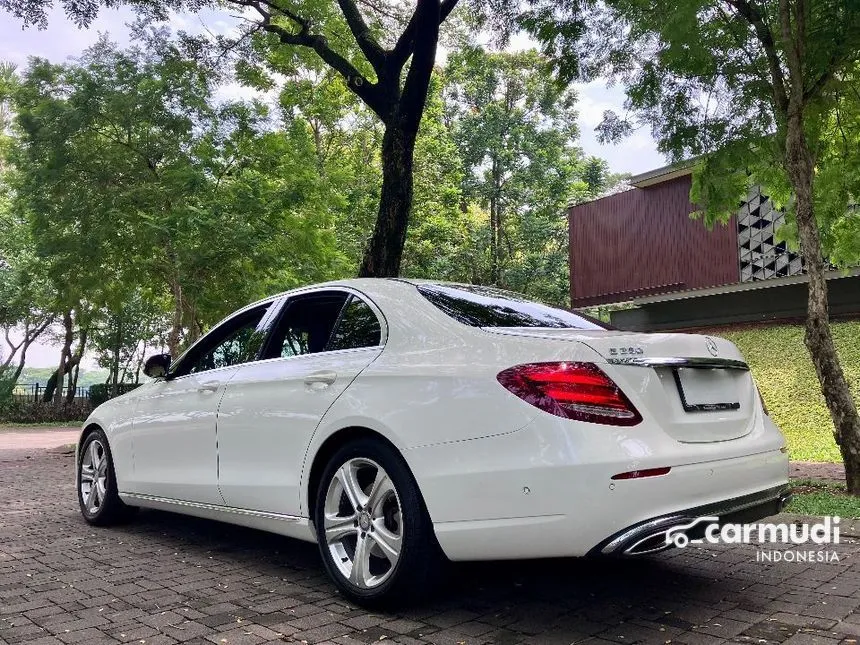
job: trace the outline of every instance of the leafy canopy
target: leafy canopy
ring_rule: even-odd
[[[860,166],[857,162],[860,71],[860,7],[856,0],[669,0],[657,3],[646,0],[577,0],[551,9],[541,3],[523,16],[524,25],[536,35],[562,75],[592,79],[603,76],[622,83],[627,91],[626,114],[607,112],[599,129],[604,140],[620,140],[634,128],[649,127],[661,151],[675,161],[698,157],[692,194],[708,224],[728,218],[753,181],[759,183],[778,205],[788,207],[789,223],[782,235],[796,237],[790,183],[785,167],[785,139],[788,115],[788,99],[793,93],[806,104],[803,125],[817,161],[815,173],[815,210],[825,252],[834,263],[845,265],[860,260],[860,224],[857,211],[848,207],[860,197]],[[803,58],[802,73],[794,78],[788,71],[787,58],[798,49]],[[788,33],[779,11],[782,4],[792,17]]]

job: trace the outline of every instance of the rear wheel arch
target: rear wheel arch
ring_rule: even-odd
[[[317,491],[324,471],[328,463],[340,447],[350,441],[358,439],[370,439],[378,441],[388,446],[398,454],[414,479],[416,478],[402,452],[395,444],[381,433],[363,426],[349,426],[336,431],[326,438],[314,454],[307,481],[307,489],[304,494],[307,512],[307,516],[312,519],[316,511]]]

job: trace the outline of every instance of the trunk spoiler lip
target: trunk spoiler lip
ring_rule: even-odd
[[[733,369],[749,371],[748,363],[740,360],[724,358],[692,357],[611,357],[606,359],[608,364],[644,367],[660,367],[706,369]]]

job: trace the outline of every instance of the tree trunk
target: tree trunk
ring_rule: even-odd
[[[86,329],[80,329],[79,334],[79,344],[74,356],[70,357],[66,369],[70,376],[66,399],[66,402],[70,404],[73,403],[76,393],[78,379],[81,361],[86,348],[87,338],[88,334]]]
[[[809,280],[808,291],[808,308],[805,332],[805,343],[811,356],[825,400],[834,424],[834,437],[844,460],[848,493],[860,496],[860,418],[834,344],[829,324],[828,299],[825,267],[818,228],[813,209],[814,160],[810,152],[803,127],[802,107],[793,104],[789,111],[786,128],[785,162],[796,200],[796,216],[801,249],[806,265]]]
[[[67,389],[66,402],[68,404],[73,404],[76,397],[76,393],[80,367],[80,363],[78,362],[70,369],[69,378],[69,384]]]
[[[63,323],[65,331],[63,346],[54,384],[56,390],[49,395],[46,387],[45,401],[52,399],[58,407],[62,402],[62,393],[67,365],[71,355],[71,347],[73,340],[73,329],[72,312],[69,310],[64,312],[63,317]]]
[[[411,132],[396,123],[387,126],[383,137],[382,152],[383,178],[379,208],[375,228],[367,247],[359,273],[359,277],[395,277],[399,275],[403,249],[412,208],[413,188],[413,163],[415,142],[417,131]]]
[[[112,381],[111,398],[115,398],[119,393],[119,378],[120,356],[122,340],[122,318],[120,314],[116,319],[117,324],[115,342],[113,349],[113,357],[111,369],[112,375]]]
[[[378,86],[384,97],[370,105],[386,126],[382,144],[383,180],[378,214],[373,234],[367,246],[359,273],[360,277],[397,277],[399,273],[412,206],[413,190],[413,165],[415,141],[426,101],[437,50],[440,23],[457,2],[449,2],[444,17],[439,0],[418,0],[412,20],[414,27],[405,31],[411,34],[412,51],[411,60],[401,91],[399,87],[405,57],[397,63],[398,55],[392,52],[377,72],[379,76]]]
[[[174,307],[171,330],[168,335],[168,351],[174,360],[179,354],[179,345],[182,332],[182,319],[183,315],[182,296],[182,289],[178,282],[174,281],[171,285],[171,289],[173,297],[173,303]]]
[[[13,384],[17,383],[25,365],[27,351],[30,343],[25,342],[22,346],[20,350],[19,359],[18,364],[13,375],[12,380]]]

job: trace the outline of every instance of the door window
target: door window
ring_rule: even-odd
[[[337,291],[323,291],[309,294],[296,296],[287,303],[286,308],[276,326],[266,352],[266,358],[288,357],[320,352],[326,349],[333,330],[349,294]]]
[[[376,315],[367,303],[355,296],[351,296],[348,302],[343,308],[340,318],[327,346],[327,351],[336,350],[378,346],[381,341],[381,326]]]
[[[217,327],[208,334],[178,366],[176,376],[192,373],[198,373],[248,362],[256,359],[264,339],[264,334],[257,329],[269,306],[268,304],[243,313]]]

